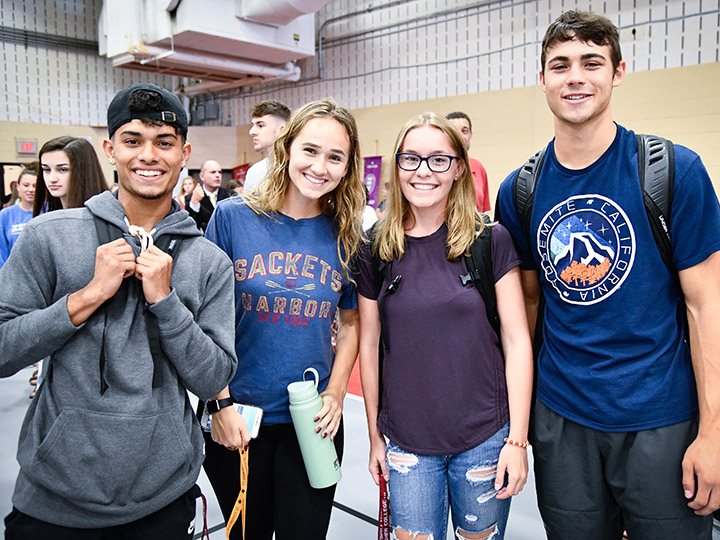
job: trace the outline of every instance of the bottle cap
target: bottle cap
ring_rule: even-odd
[[[313,398],[317,395],[317,388],[319,381],[319,373],[313,368],[307,368],[303,374],[303,380],[301,381],[290,383],[287,388],[289,395],[289,399],[291,403],[297,403],[309,400]],[[305,380],[305,377],[308,372],[312,373],[314,377],[314,381],[310,380]]]

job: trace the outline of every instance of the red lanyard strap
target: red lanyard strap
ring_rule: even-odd
[[[380,494],[378,528],[378,540],[390,540],[390,523],[389,500],[387,487],[387,483],[382,474],[379,479],[379,490]]]

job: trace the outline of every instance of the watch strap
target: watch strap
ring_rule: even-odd
[[[229,398],[224,398],[217,400],[210,400],[206,402],[206,406],[209,414],[214,414],[218,412],[225,407],[232,406],[234,402],[232,398],[228,397]]]

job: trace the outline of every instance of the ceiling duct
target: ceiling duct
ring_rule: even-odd
[[[320,9],[329,1],[327,0],[236,0],[240,6],[240,16],[246,19],[275,26],[284,26],[299,16],[317,12]]]
[[[189,96],[251,84],[259,84],[273,80],[300,80],[300,69],[294,61],[315,55],[315,12],[329,0],[234,0],[104,0],[98,28],[100,53],[113,60],[113,66],[202,80],[197,88],[187,87]]]

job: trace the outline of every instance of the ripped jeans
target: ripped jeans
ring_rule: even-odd
[[[463,540],[468,539],[503,540],[511,499],[497,500],[494,486],[498,457],[510,430],[508,423],[496,433],[478,446],[462,453],[450,455],[422,455],[406,452],[390,441],[387,446],[387,459],[389,474],[389,493],[393,538],[397,538],[398,530],[409,532],[411,538],[434,540],[446,540],[448,510],[451,509],[456,538]]]

